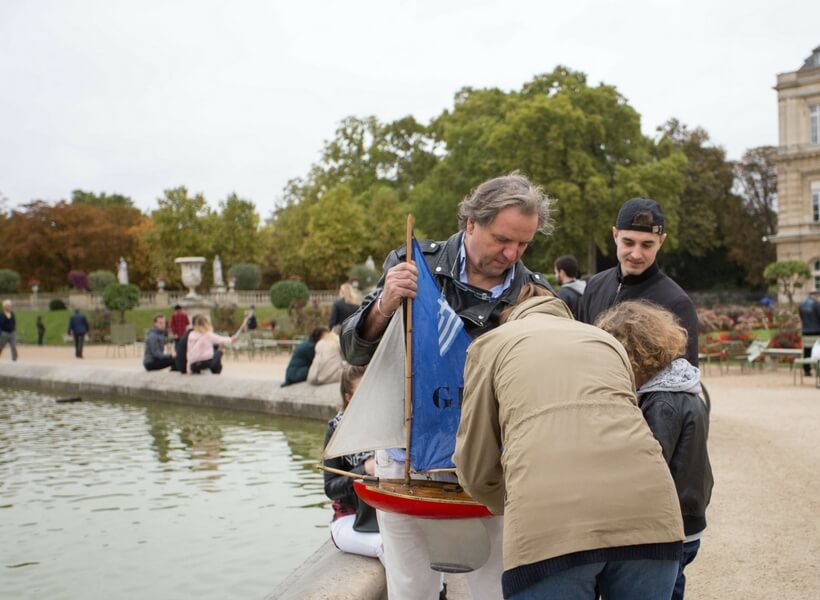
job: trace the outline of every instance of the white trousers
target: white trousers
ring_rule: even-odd
[[[418,525],[418,518],[377,510],[377,514],[384,550],[384,558],[389,600],[437,600],[442,582],[442,574],[430,568],[430,557],[426,539]],[[490,541],[490,555],[484,566],[465,575],[473,600],[502,600],[501,577],[503,572],[502,551],[503,517],[482,518]],[[376,451],[376,476],[383,478],[400,478],[404,476],[403,465],[395,462],[384,451]]]
[[[382,562],[383,558],[382,542],[380,533],[367,533],[355,531],[353,527],[355,519],[355,515],[351,514],[339,518],[331,522],[331,534],[333,542],[341,551],[349,553],[378,558]]]

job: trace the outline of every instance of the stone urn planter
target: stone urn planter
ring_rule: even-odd
[[[181,257],[175,259],[175,263],[179,264],[181,268],[181,273],[183,285],[189,289],[189,292],[185,298],[199,298],[195,290],[202,282],[202,275],[201,270],[202,266],[207,260],[203,257]]]

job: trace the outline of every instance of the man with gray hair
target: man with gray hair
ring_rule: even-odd
[[[2,311],[0,311],[0,355],[7,344],[11,347],[11,357],[12,361],[16,361],[18,357],[16,345],[16,319],[12,309],[12,303],[10,299],[5,299],[2,304]]]
[[[462,318],[468,336],[474,338],[496,327],[502,310],[515,303],[523,286],[530,283],[552,290],[543,275],[530,271],[520,259],[538,231],[547,234],[551,232],[550,209],[553,201],[521,174],[513,173],[484,182],[460,203],[458,212],[459,230],[445,241],[419,241],[426,263],[450,307]],[[416,296],[418,271],[413,264],[405,262],[407,249],[403,246],[390,253],[384,263],[382,276],[375,289],[366,297],[357,311],[344,322],[341,340],[342,351],[347,361],[355,365],[365,365],[370,361],[393,314],[401,308],[403,300]],[[415,518],[378,511],[390,600],[429,599],[437,594],[440,576],[431,570],[427,544]],[[491,556],[483,567],[466,576],[473,598],[501,598],[501,521],[500,517],[486,520],[491,543]],[[376,477],[403,476],[404,466],[399,453],[379,450],[376,454]]]

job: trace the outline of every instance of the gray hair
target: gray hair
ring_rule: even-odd
[[[540,187],[535,185],[519,172],[515,171],[508,175],[494,178],[482,183],[458,205],[459,230],[465,230],[469,219],[482,226],[490,225],[500,211],[509,207],[516,207],[525,215],[538,214],[538,231],[546,235],[553,231],[553,224],[550,218],[554,200],[542,191]]]
[[[5,299],[4,301],[3,299],[2,306],[4,307],[11,306],[12,304],[11,300],[9,299]]]

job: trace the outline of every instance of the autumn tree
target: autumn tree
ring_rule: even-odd
[[[104,209],[84,203],[72,204],[62,201],[52,205],[42,201],[35,201],[13,210],[3,227],[3,261],[16,270],[27,280],[34,278],[39,280],[43,289],[57,289],[65,287],[67,273],[72,270],[89,271],[114,268],[118,256],[128,256],[132,241],[125,228],[113,221]]]

